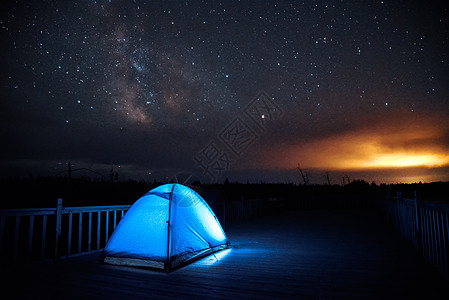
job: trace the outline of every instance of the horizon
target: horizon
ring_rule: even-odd
[[[389,169],[384,168],[365,170],[337,170],[303,169],[293,168],[289,170],[247,170],[243,171],[229,170],[213,180],[197,170],[181,170],[176,169],[152,170],[138,170],[133,166],[101,166],[93,164],[71,163],[71,175],[69,176],[68,162],[61,165],[61,169],[56,169],[51,172],[31,173],[22,172],[0,176],[1,180],[9,180],[33,178],[59,178],[68,177],[76,179],[86,178],[92,180],[96,179],[107,180],[113,179],[121,181],[137,181],[166,183],[173,182],[190,184],[197,181],[203,184],[222,184],[227,180],[232,183],[277,184],[307,184],[303,181],[307,179],[309,184],[320,185],[328,185],[329,181],[333,185],[344,185],[354,181],[364,181],[368,183],[383,184],[403,184],[449,182],[449,168],[418,168],[414,167]],[[307,178],[301,176],[301,170]]]

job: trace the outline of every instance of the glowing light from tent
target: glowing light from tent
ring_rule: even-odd
[[[202,218],[205,218],[206,222],[205,223],[207,224],[210,236],[218,242],[223,242],[227,239],[224,235],[223,231],[219,224],[212,214],[205,210],[204,208],[204,212],[200,212]]]
[[[198,261],[197,264],[209,266],[214,264],[224,259],[231,253],[232,248],[228,248],[210,255]]]

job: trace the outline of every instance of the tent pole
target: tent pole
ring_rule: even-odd
[[[171,241],[170,232],[170,228],[171,212],[172,200],[173,196],[174,188],[176,184],[174,182],[172,188],[169,198],[169,209],[168,218],[167,225],[168,223],[167,234],[167,249],[166,260],[165,269],[168,270],[171,268],[170,248],[170,239]]]

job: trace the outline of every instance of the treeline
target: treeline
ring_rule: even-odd
[[[30,177],[19,179],[5,179],[0,181],[2,194],[0,205],[0,209],[35,207],[54,207],[58,198],[62,198],[65,206],[81,206],[131,204],[151,189],[168,182],[126,180],[122,181],[101,179],[57,177]],[[372,197],[376,195],[384,196],[389,194],[394,197],[399,190],[404,198],[414,198],[415,191],[419,191],[424,201],[448,202],[449,182],[442,182],[430,183],[377,185],[373,182],[369,183],[362,180],[354,180],[344,185],[313,185],[277,183],[246,183],[230,182],[226,179],[223,184],[202,184],[196,181],[189,185],[202,195],[206,200],[217,201],[227,201],[245,199],[292,198],[303,196],[331,196],[350,197],[368,195]]]

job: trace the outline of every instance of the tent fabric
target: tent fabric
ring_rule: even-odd
[[[115,229],[104,250],[105,262],[116,264],[146,265],[170,269],[201,255],[206,255],[229,246],[229,241],[214,213],[204,199],[193,190],[181,184],[165,184],[148,192],[133,204]]]

